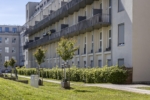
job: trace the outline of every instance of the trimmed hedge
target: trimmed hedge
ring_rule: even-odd
[[[81,68],[71,67],[70,70],[70,75],[69,73],[69,69],[66,69],[67,78],[69,76],[70,76],[70,80],[72,81],[81,82],[83,81],[87,83],[107,83],[122,84],[126,82],[127,76],[127,70],[124,70],[123,68],[115,66],[109,67],[106,66],[102,68]],[[61,80],[62,78],[62,69],[57,67],[50,69],[43,69],[43,72],[41,69],[41,74],[39,75],[45,77],[43,78],[48,78]],[[36,74],[36,69],[34,68],[18,68],[17,71],[18,69],[18,74],[22,75],[26,75],[29,76],[33,74]]]

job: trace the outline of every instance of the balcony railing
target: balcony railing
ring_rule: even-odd
[[[58,10],[53,12],[48,16],[44,19],[36,24],[36,25],[29,29],[25,32],[25,35],[30,34],[28,35],[32,35],[34,34],[40,30],[50,25],[51,25],[56,22],[60,20],[61,19],[62,19],[70,14],[73,14],[76,10],[77,12],[80,8],[84,8],[86,5],[91,4],[95,1],[93,0],[73,0],[63,6],[59,9]]]
[[[110,15],[106,15],[98,14],[94,16],[89,19],[84,20],[80,22],[75,25],[68,27],[65,28],[58,32],[53,33],[50,35],[46,36],[41,39],[36,40],[35,42],[27,43],[28,46],[24,46],[26,47],[25,49],[29,48],[33,48],[47,43],[53,42],[59,40],[62,36],[66,37],[67,36],[72,36],[84,33],[85,32],[93,30],[99,28],[104,27],[110,25],[109,16]]]

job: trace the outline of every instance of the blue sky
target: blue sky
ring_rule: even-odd
[[[29,0],[0,0],[0,25],[5,25],[3,24],[8,25],[23,25],[25,22],[25,9],[27,2],[28,4]],[[29,1],[31,2],[39,2],[42,0],[31,0]]]

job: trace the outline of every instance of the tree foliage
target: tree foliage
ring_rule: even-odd
[[[12,57],[9,61],[9,64],[13,69],[16,62]]]
[[[72,39],[69,39],[61,38],[60,43],[59,41],[58,46],[56,50],[57,50],[57,54],[66,62],[68,60],[72,59],[74,55],[74,53],[77,49],[78,50],[79,47],[76,47],[74,46],[76,42]]]
[[[9,62],[7,61],[4,62],[4,66],[6,69],[9,65]]]
[[[45,57],[45,52],[47,51],[43,49],[40,47],[35,51],[34,56],[36,59],[36,63],[37,61],[38,65],[42,64],[42,63],[46,61],[44,61]]]

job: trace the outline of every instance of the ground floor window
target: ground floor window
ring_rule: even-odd
[[[109,67],[112,66],[111,59],[108,59],[107,62],[107,64]]]
[[[98,60],[98,66],[101,67],[102,67],[102,61],[100,60]]]
[[[124,66],[124,59],[122,58],[123,59],[118,59],[118,65],[119,67]]]

